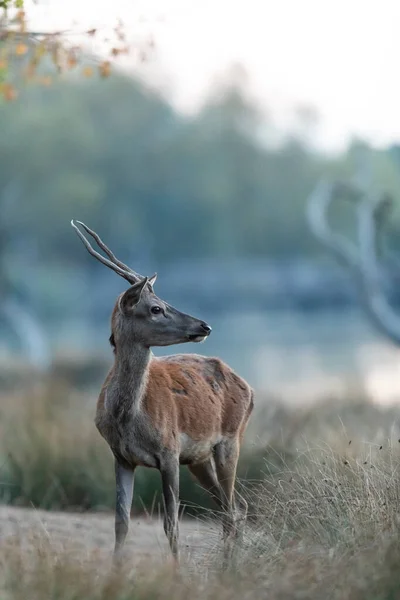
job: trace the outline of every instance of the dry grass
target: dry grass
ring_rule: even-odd
[[[253,421],[241,464],[241,492],[247,496],[250,506],[249,519],[230,572],[223,574],[220,569],[220,547],[214,533],[206,534],[207,551],[189,556],[191,543],[183,546],[183,564],[180,578],[171,571],[168,561],[156,561],[152,553],[141,565],[129,559],[127,569],[117,574],[109,569],[109,541],[106,550],[101,544],[78,553],[66,544],[56,549],[51,536],[39,532],[27,545],[25,537],[4,537],[0,546],[0,600],[29,598],[33,600],[186,598],[189,594],[193,600],[214,598],[290,600],[392,600],[400,598],[400,447],[399,408],[374,406],[362,392],[353,390],[347,399],[328,399],[315,408],[293,411],[270,398]],[[113,506],[112,456],[93,426],[93,399],[49,381],[24,394],[10,396],[0,404],[0,445],[3,456],[2,481],[3,501],[55,508],[95,508]],[[141,496],[152,506],[152,495],[160,482],[145,479],[150,471],[144,471],[138,483]],[[133,546],[140,554],[140,541],[133,535]]]
[[[290,468],[259,485],[257,492],[253,497],[253,508],[256,527],[248,529],[247,543],[242,549],[241,564],[246,564],[256,571],[271,592],[284,589],[296,598],[388,598],[393,596],[378,593],[377,588],[369,589],[375,582],[389,587],[395,583],[400,598],[400,578],[392,571],[394,563],[400,559],[399,531],[400,517],[400,454],[397,439],[396,446],[368,447],[361,456],[349,446],[338,453],[328,446],[314,446],[298,452],[298,458]]]
[[[88,513],[84,514],[53,512],[2,506],[0,510],[0,582],[5,582],[13,591],[18,590],[21,597],[29,597],[37,587],[37,592],[33,597],[53,597],[43,590],[54,588],[54,579],[61,579],[62,588],[56,597],[71,597],[74,586],[78,588],[77,597],[84,597],[82,589],[89,585],[93,587],[94,581],[106,583],[110,578],[111,558],[114,538],[113,527],[113,516],[109,514]],[[144,571],[151,580],[160,571],[170,572],[171,563],[167,540],[164,533],[161,519],[147,518],[134,518],[126,546],[127,563],[123,573],[123,589],[129,589],[133,577],[138,578]],[[181,543],[185,573],[193,573],[199,560],[207,562],[206,554],[211,550],[210,537],[217,540],[217,533],[212,525],[190,519],[181,522]],[[88,597],[103,597],[101,590],[96,587]],[[73,571],[73,579],[69,580]],[[0,598],[2,589],[0,584]]]
[[[96,400],[94,394],[68,385],[63,378],[51,377],[44,381],[34,380],[30,386],[0,395],[0,502],[11,504],[56,510],[108,510],[114,508],[114,471],[112,455],[106,443],[97,432],[93,422]],[[135,477],[135,511],[157,512],[162,507],[160,478],[157,471],[139,468]],[[185,512],[192,515],[213,508],[213,504],[206,493],[193,481],[187,469],[181,468],[181,494]],[[260,477],[260,469],[263,465],[263,457],[258,462],[258,473],[255,467],[256,463],[252,454],[250,463],[245,458],[241,466],[242,476]],[[247,468],[248,464],[252,465],[251,473]]]
[[[1,485],[0,491],[3,502],[39,506],[45,508],[84,508],[109,506],[112,502],[113,477],[109,451],[94,428],[92,415],[93,405],[88,398],[50,379],[43,383],[38,383],[28,392],[17,392],[2,400],[0,412],[0,452],[2,456]]]
[[[117,574],[110,569],[109,552],[100,552],[100,548],[78,552],[67,544],[61,549],[55,547],[52,536],[41,533],[27,543],[24,537],[4,540],[0,549],[0,580],[3,586],[1,599],[63,600],[185,598],[189,595],[194,600],[214,598],[290,600],[393,600],[400,597],[400,550],[399,503],[400,485],[398,475],[399,457],[397,449],[389,446],[386,450],[377,448],[369,455],[374,465],[348,453],[345,458],[331,449],[316,447],[300,453],[294,468],[253,490],[253,515],[246,528],[243,541],[238,549],[233,569],[225,574],[220,571],[220,548],[215,547],[215,535],[205,537],[206,551],[188,561],[187,554],[189,550],[183,542],[183,564],[180,576],[174,574],[167,559],[157,561],[154,553],[142,562],[133,563],[128,552],[126,568]],[[134,551],[139,552],[139,539]]]
[[[35,383],[29,390],[20,391],[0,397],[0,502],[47,509],[90,510],[112,509],[114,505],[114,471],[112,455],[106,443],[101,437],[94,426],[95,398],[51,378],[47,381]],[[159,475],[156,471],[138,468],[135,480],[135,511],[157,511],[161,505],[161,487]],[[182,469],[182,486],[183,496],[189,506],[203,505],[206,509],[212,506],[208,498],[192,481],[187,469]]]

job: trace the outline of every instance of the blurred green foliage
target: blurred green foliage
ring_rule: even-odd
[[[261,256],[282,257],[315,252],[318,247],[309,232],[304,217],[305,201],[317,178],[324,173],[345,174],[352,173],[360,143],[354,143],[343,156],[330,157],[317,154],[294,135],[278,148],[259,142],[261,132],[274,124],[262,124],[256,110],[248,104],[241,89],[234,86],[214,95],[197,115],[189,117],[180,116],[162,99],[139,82],[116,75],[106,80],[75,78],[71,75],[50,87],[28,85],[16,101],[0,104],[0,181],[3,186],[13,182],[19,190],[2,214],[2,219],[14,239],[22,239],[28,247],[33,247],[42,263],[82,263],[82,249],[71,232],[70,218],[82,219],[99,232],[121,256],[148,256],[160,263],[182,257],[210,256],[215,257]],[[400,197],[400,167],[388,152],[369,150],[377,177]]]

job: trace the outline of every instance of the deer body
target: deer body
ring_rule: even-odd
[[[114,454],[120,461],[132,466],[142,466],[158,468],[162,461],[162,455],[169,452],[178,458],[180,464],[188,465],[201,463],[211,458],[216,445],[228,440],[244,430],[252,402],[252,393],[248,384],[219,359],[200,356],[181,354],[163,358],[148,357],[148,363],[143,372],[136,372],[137,379],[145,379],[141,393],[135,396],[135,392],[129,388],[130,380],[124,383],[119,379],[118,370],[115,366],[110,371],[99,397],[97,406],[96,427],[109,444]],[[132,368],[130,375],[136,374]]]
[[[161,472],[164,502],[164,528],[174,557],[178,560],[178,527],[179,465],[187,465],[191,472],[210,493],[223,513],[223,525],[225,560],[229,558],[238,530],[237,524],[243,517],[244,500],[239,508],[235,505],[234,488],[240,446],[253,406],[253,392],[249,385],[221,360],[193,354],[179,354],[158,358],[152,356],[151,347],[203,341],[211,332],[211,327],[204,322],[180,312],[156,296],[153,289],[156,276],[149,278],[140,276],[118,260],[94,232],[81,223],[82,227],[93,237],[111,260],[106,259],[94,250],[73,222],[74,227],[90,253],[130,282],[132,286],[118,298],[112,314],[110,341],[114,348],[114,363],[104,383],[98,399],[95,423],[100,433],[108,443],[114,456],[116,481],[115,556],[120,557],[128,530],[133,493],[134,475],[137,466],[156,468]]]

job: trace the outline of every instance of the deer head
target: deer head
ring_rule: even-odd
[[[179,311],[155,295],[153,287],[157,276],[143,277],[118,260],[96,233],[81,222],[72,220],[71,224],[91,255],[129,282],[131,286],[118,297],[112,316],[112,330],[111,343],[117,348],[122,343],[139,344],[146,347],[157,346],[166,346],[188,342],[202,342],[211,334],[211,327],[203,321]],[[89,235],[93,237],[99,247],[108,257],[107,259],[94,249],[78,227],[78,223]]]

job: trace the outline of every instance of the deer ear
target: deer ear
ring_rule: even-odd
[[[122,312],[126,313],[135,308],[140,300],[142,292],[145,286],[148,282],[148,277],[145,277],[130,287],[121,297],[119,301],[119,307]]]
[[[157,273],[156,273],[148,279],[148,282],[151,288],[152,288],[157,278]]]

